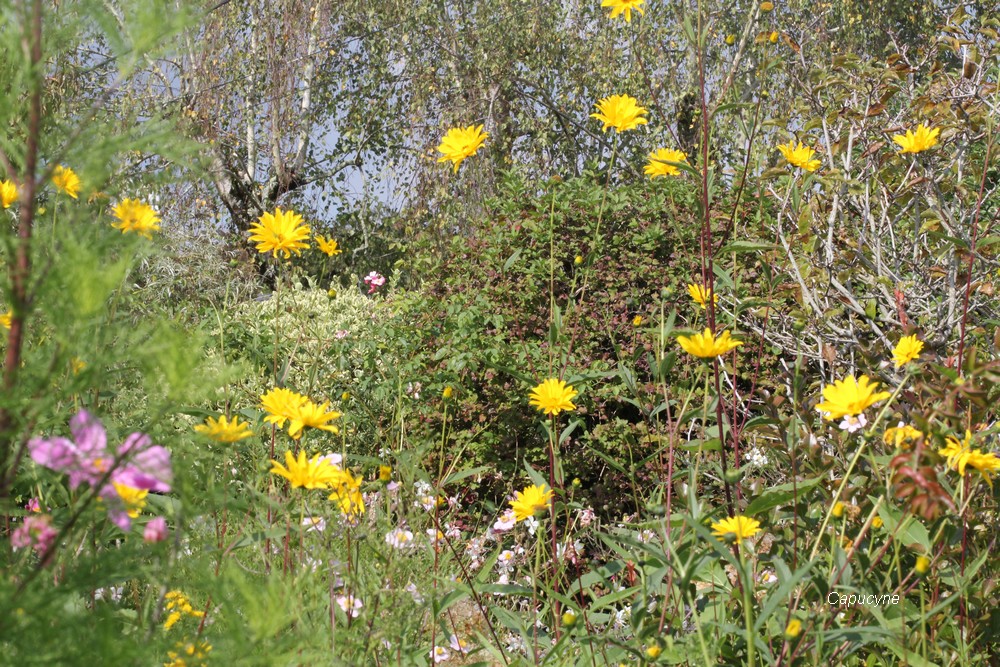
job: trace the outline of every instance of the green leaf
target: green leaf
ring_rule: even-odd
[[[768,489],[750,503],[745,511],[745,515],[752,516],[765,512],[791,501],[797,496],[802,497],[804,493],[816,486],[823,480],[820,476],[795,483],[786,483]]]

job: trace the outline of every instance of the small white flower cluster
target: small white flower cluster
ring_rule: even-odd
[[[764,468],[769,462],[767,455],[758,447],[755,446],[745,453],[744,459],[746,463],[756,468]]]

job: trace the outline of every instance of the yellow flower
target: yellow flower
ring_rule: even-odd
[[[316,235],[315,240],[319,249],[328,256],[334,256],[341,253],[342,251],[338,246],[338,242],[332,239],[328,240],[323,235]]]
[[[327,488],[341,479],[343,471],[322,454],[315,454],[312,458],[307,460],[305,451],[300,451],[297,458],[289,451],[285,451],[285,466],[272,459],[273,466],[269,472],[287,478],[291,484],[292,488],[304,488],[308,489]]]
[[[734,44],[736,40],[736,35],[734,34],[727,34],[725,37],[725,44],[730,46]]]
[[[773,8],[773,3],[769,1],[765,1],[760,4],[760,10],[763,12],[770,12]]]
[[[562,411],[571,411],[577,409],[571,400],[579,394],[572,386],[568,385],[562,380],[550,377],[537,386],[531,391],[529,404],[548,415],[557,416]]]
[[[820,160],[814,158],[815,150],[806,146],[800,142],[796,145],[794,141],[790,141],[787,145],[779,145],[777,148],[782,154],[788,163],[809,172],[815,171],[821,164]]]
[[[452,398],[453,394],[453,388],[450,386],[446,386],[442,392],[442,396],[445,400]]]
[[[938,143],[939,128],[929,128],[921,123],[917,128],[916,132],[908,129],[905,135],[894,135],[892,140],[902,148],[899,154],[911,153],[915,154],[933,147]]]
[[[639,106],[636,99],[628,95],[613,95],[599,101],[596,105],[598,112],[590,115],[603,123],[602,131],[606,131],[609,127],[613,127],[619,132],[635,129],[638,125],[647,124],[647,119],[641,116],[647,113],[646,109]]]
[[[716,338],[708,327],[703,332],[690,337],[684,336],[678,336],[678,342],[684,350],[695,357],[704,358],[712,358],[727,353],[743,343],[742,341],[733,340],[728,331],[724,331]]]
[[[12,316],[12,310],[8,310],[6,313],[0,314],[0,325],[9,330],[11,328]]]
[[[633,320],[632,323],[634,327],[638,327],[642,325],[643,321],[643,319],[641,315],[636,315]]]
[[[900,422],[898,426],[889,428],[884,433],[883,440],[886,445],[891,445],[898,449],[909,448],[909,446],[923,436],[922,432],[911,426]]]
[[[0,181],[0,202],[5,210],[17,201],[18,195],[15,184],[9,180]]]
[[[916,562],[914,567],[914,571],[921,576],[927,573],[930,568],[930,559],[926,556],[922,555],[917,557]]]
[[[331,403],[327,401],[320,405],[308,399],[299,405],[297,409],[291,414],[288,432],[291,437],[296,439],[300,438],[304,427],[310,427],[335,433],[339,433],[339,428],[327,422],[340,418],[341,414],[336,411],[327,411]]]
[[[195,425],[194,430],[218,442],[227,443],[233,443],[252,436],[253,434],[246,422],[240,422],[239,417],[234,417],[230,420],[223,414],[217,420],[212,417],[208,417],[205,424]]]
[[[279,206],[274,213],[265,212],[249,230],[251,234],[249,240],[256,243],[258,252],[262,253],[271,252],[276,259],[280,251],[286,259],[290,258],[292,252],[301,255],[301,249],[309,248],[306,242],[311,232],[310,227],[304,223],[301,216],[293,211],[283,211]]]
[[[574,263],[575,265],[579,265],[583,264],[584,258],[580,255],[576,255],[574,259]]]
[[[671,176],[675,176],[680,174],[679,168],[668,162],[681,163],[687,163],[687,155],[683,152],[678,150],[662,148],[650,153],[648,157],[649,161],[643,172],[653,178]]]
[[[71,371],[72,369],[73,374],[78,374],[84,370],[87,366],[87,363],[81,359],[77,357],[73,357],[70,361]]]
[[[651,661],[655,661],[660,656],[662,652],[662,648],[657,644],[653,644],[648,647],[645,651],[646,658]]]
[[[760,531],[760,525],[757,520],[743,516],[737,515],[712,524],[713,534],[718,537],[725,539],[733,539],[740,541],[751,537]]]
[[[848,375],[843,380],[835,381],[833,385],[827,385],[823,390],[823,396],[826,400],[816,405],[816,409],[826,413],[825,418],[829,420],[858,415],[875,403],[889,397],[890,392],[876,392],[879,383],[875,382],[870,383],[869,379],[865,374],[856,380],[853,375]]]
[[[146,497],[149,491],[135,488],[116,482],[112,482],[114,488],[123,502],[125,506],[128,516],[134,519],[138,517],[141,511],[146,505]]]
[[[123,234],[132,231],[148,239],[152,239],[152,232],[161,230],[159,224],[161,220],[155,211],[150,206],[135,199],[125,199],[113,208],[112,212],[119,222],[112,223],[112,227],[120,229]]]
[[[707,302],[709,294],[711,293],[713,298],[714,303],[718,304],[718,295],[712,292],[702,285],[688,284],[687,286],[688,292],[693,301],[699,305],[703,309],[707,308]]]
[[[768,39],[769,39],[770,43],[777,43],[779,35],[777,31],[772,31],[769,35]],[[809,169],[807,170],[811,171],[814,169]]]
[[[878,516],[874,516],[871,523],[872,528],[877,529],[882,528],[884,521]]]
[[[379,465],[379,481],[387,482],[391,480],[392,470],[391,466],[385,465]]]
[[[192,660],[203,660],[207,658],[207,654],[212,651],[212,645],[200,640],[196,642],[178,642],[175,646],[175,650],[167,651],[167,655],[171,662],[164,663],[164,667],[194,667],[195,663],[187,661]],[[206,662],[197,663],[204,667]]]
[[[796,619],[792,619],[786,627],[784,634],[786,639],[795,639],[801,633],[802,625],[800,620]]]
[[[365,512],[364,500],[360,488],[362,481],[360,477],[355,477],[350,471],[337,468],[337,477],[330,485],[333,492],[328,498],[336,503],[343,514],[353,520]]]
[[[285,388],[274,388],[261,397],[261,404],[264,410],[269,413],[263,421],[274,424],[279,428],[283,427],[286,421],[293,418],[301,405],[310,399],[304,396]]]
[[[893,350],[893,358],[897,369],[909,362],[917,358],[924,347],[924,343],[918,339],[916,335],[902,337]]]
[[[548,508],[551,501],[554,495],[553,491],[549,489],[544,484],[540,486],[532,485],[527,487],[522,491],[515,492],[515,499],[510,501],[510,505],[514,512],[516,521],[519,522],[527,519],[533,516],[537,512]]]
[[[454,163],[454,173],[457,173],[459,166],[464,159],[475,155],[488,137],[488,133],[483,132],[483,125],[475,126],[471,125],[465,128],[457,127],[448,130],[437,149],[443,155],[436,161],[441,162],[450,161]]]
[[[179,590],[174,590],[167,593],[165,597],[166,604],[166,608],[169,613],[163,628],[168,630],[181,619],[183,615],[199,618],[204,617],[204,612],[193,608],[187,596]]]
[[[627,23],[631,22],[631,11],[634,10],[644,16],[644,11],[641,6],[646,0],[603,0],[601,6],[613,8],[609,17],[613,19],[622,14],[623,14]]]
[[[52,180],[56,187],[71,197],[77,200],[81,183],[79,177],[72,169],[66,168],[61,165],[57,165],[53,171]]]
[[[946,447],[937,452],[945,458],[948,467],[964,476],[967,467],[971,467],[978,471],[992,488],[992,475],[1000,470],[1000,460],[995,453],[984,453],[979,449],[971,449],[972,433],[967,429],[963,442],[951,437],[946,439]]]

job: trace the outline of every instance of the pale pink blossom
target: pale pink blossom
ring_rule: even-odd
[[[168,534],[168,530],[166,521],[164,517],[156,517],[149,521],[144,528],[143,538],[146,543],[155,543],[165,540]]]

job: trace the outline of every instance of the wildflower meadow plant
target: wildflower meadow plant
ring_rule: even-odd
[[[651,3],[639,0],[563,3],[526,21],[522,8],[479,0],[445,11],[434,3],[276,3],[263,13],[241,3],[163,8],[150,0],[57,4],[25,0],[5,15],[0,57],[11,92],[0,111],[9,135],[0,150],[3,369],[0,376],[0,645],[9,664],[227,664],[766,665],[984,665],[996,654],[999,359],[995,326],[998,21],[982,8],[889,3],[866,15],[853,3]]]

